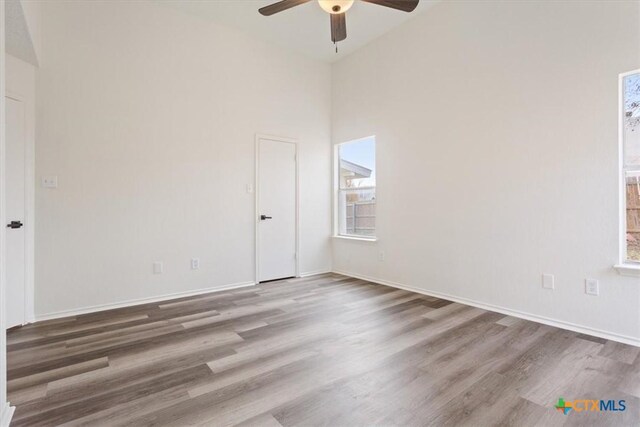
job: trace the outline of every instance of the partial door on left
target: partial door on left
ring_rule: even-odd
[[[24,102],[10,97],[6,97],[6,216],[7,220],[6,229],[6,289],[7,327],[12,327],[26,323],[25,308],[25,247],[25,199],[26,184],[25,173],[26,141],[26,114]]]

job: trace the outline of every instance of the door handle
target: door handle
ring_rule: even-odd
[[[263,221],[268,219],[272,219],[272,217],[270,216],[264,215],[260,215],[260,220],[264,220]]]
[[[17,229],[22,227],[24,225],[22,222],[18,221],[11,221],[8,225],[7,223],[7,228]]]

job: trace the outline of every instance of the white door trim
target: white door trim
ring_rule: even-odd
[[[24,107],[25,131],[25,166],[24,170],[25,188],[25,216],[24,220],[25,226],[25,269],[24,273],[25,283],[25,288],[24,315],[23,324],[31,323],[35,321],[34,294],[34,259],[35,237],[34,229],[35,223],[35,170],[34,117],[31,117],[32,105],[33,100],[19,93],[9,90],[5,90],[5,97],[9,98],[22,103]],[[4,222],[0,225],[4,228]]]
[[[255,134],[255,168],[254,191],[254,227],[255,249],[255,280],[256,284],[260,282],[259,260],[260,262],[259,253],[260,244],[259,237],[259,217],[260,213],[259,198],[259,193],[260,189],[259,185],[260,157],[260,140],[264,139],[278,142],[294,144],[295,150],[295,228],[295,250],[296,254],[295,259],[295,277],[300,277],[299,225],[299,160],[298,139],[262,134]]]

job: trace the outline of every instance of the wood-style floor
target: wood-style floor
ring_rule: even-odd
[[[259,286],[32,324],[8,333],[8,382],[10,402],[17,406],[12,425],[215,425],[273,426],[316,425],[342,426],[505,425],[640,425],[640,349],[450,302],[334,274],[263,284]],[[626,412],[562,413],[553,408],[559,397],[566,399],[613,399],[626,401]]]

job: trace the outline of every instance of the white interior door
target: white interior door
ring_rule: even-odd
[[[26,120],[24,102],[6,96],[6,217],[8,222],[6,230],[6,270],[7,328],[25,323],[25,192]]]
[[[297,211],[296,207],[297,191],[296,144],[292,143],[267,139],[259,139],[258,144],[259,155],[258,160],[258,258],[258,281],[265,281],[296,276],[296,260],[297,238],[296,233]]]

